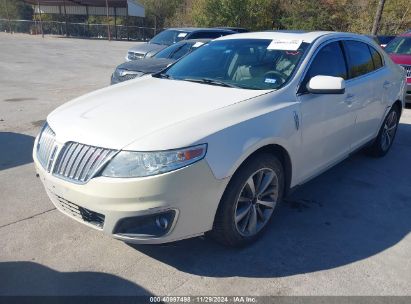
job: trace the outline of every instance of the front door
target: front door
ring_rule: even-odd
[[[350,153],[355,125],[355,110],[356,100],[350,94],[312,94],[305,90],[306,85],[311,78],[318,75],[341,77],[347,80],[347,68],[346,63],[340,42],[334,41],[322,47],[315,56],[311,64],[300,89],[300,96],[298,97],[301,104],[302,140],[302,160],[304,163],[301,167],[303,171],[300,177],[303,180],[324,170],[338,161],[344,158]]]

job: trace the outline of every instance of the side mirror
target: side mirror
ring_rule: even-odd
[[[319,75],[310,79],[310,80],[307,85],[307,88],[308,92],[315,94],[344,94],[345,92],[345,83],[344,79],[340,77],[336,77]]]

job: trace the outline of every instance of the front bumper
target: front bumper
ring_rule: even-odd
[[[102,231],[113,237],[127,242],[152,244],[170,242],[200,235],[212,228],[214,218],[220,199],[229,179],[217,180],[205,160],[175,171],[151,177],[137,178],[117,178],[97,177],[92,179],[86,184],[75,184],[59,178],[44,170],[34,153],[34,161],[36,169],[49,197],[58,210],[70,217],[89,226]],[[153,237],[144,235],[115,233],[119,223],[126,218],[131,218],[166,212],[172,210],[175,214],[171,228],[166,234],[160,237]],[[75,216],[76,213],[71,212],[70,203],[94,214],[103,216],[104,220],[100,226],[79,216]]]

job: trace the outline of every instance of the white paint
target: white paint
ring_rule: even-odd
[[[148,76],[126,82],[87,94],[60,107],[47,117],[50,126],[56,133],[58,145],[73,141],[107,148],[137,151],[155,151],[172,149],[207,143],[208,148],[205,160],[177,171],[145,178],[116,179],[98,177],[83,185],[78,185],[56,178],[39,167],[34,151],[35,162],[47,188],[55,187],[61,195],[79,205],[105,214],[108,227],[113,227],[120,218],[148,213],[159,208],[178,208],[179,216],[176,226],[171,234],[162,239],[128,240],[139,242],[162,242],[181,239],[200,234],[212,228],[215,213],[222,194],[231,177],[242,164],[247,157],[260,148],[271,144],[279,145],[287,151],[291,161],[291,186],[296,186],[317,175],[345,158],[354,150],[376,136],[388,108],[398,99],[404,101],[405,87],[404,72],[390,60],[389,56],[381,51],[385,66],[377,71],[346,81],[321,76],[313,79],[310,85],[314,87],[345,88],[345,94],[298,94],[298,88],[316,52],[322,45],[337,39],[353,39],[368,43],[378,50],[377,45],[360,35],[343,33],[315,32],[299,34],[268,32],[230,35],[219,39],[297,39],[312,44],[295,75],[286,86],[276,91],[263,91],[229,88],[182,81],[152,78]],[[295,124],[295,114],[301,120],[298,130]],[[382,86],[387,80],[391,86]]]
[[[310,80],[307,86],[307,88],[309,88],[313,90],[340,90],[345,89],[345,83],[344,79],[340,77],[336,77],[326,76],[319,75],[312,78]]]

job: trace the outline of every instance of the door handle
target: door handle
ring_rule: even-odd
[[[387,81],[384,81],[383,86],[386,90],[387,89],[391,86],[391,82]]]

